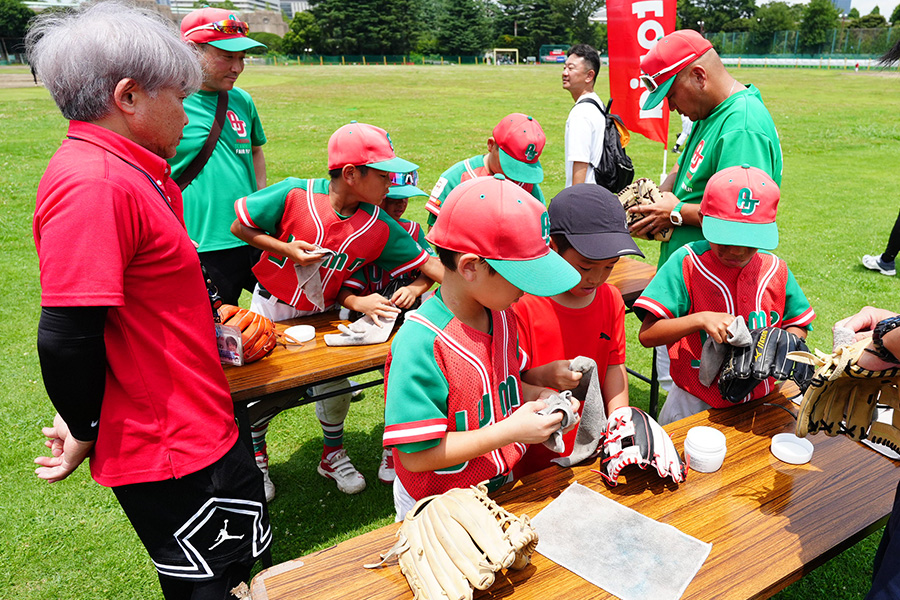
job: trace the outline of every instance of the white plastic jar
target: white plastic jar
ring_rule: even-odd
[[[722,466],[727,449],[725,435],[720,431],[711,427],[703,426],[698,426],[690,429],[686,437],[684,445],[685,459],[689,461],[689,467],[697,472],[710,473],[715,472]]]

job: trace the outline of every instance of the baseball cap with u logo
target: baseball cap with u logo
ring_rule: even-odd
[[[712,48],[712,44],[699,33],[692,30],[678,30],[660,39],[641,60],[641,82],[650,93],[642,108],[646,110],[652,109],[661,103],[668,93],[674,81],[677,74]]]
[[[579,273],[564,259],[549,247],[550,220],[543,204],[503,175],[498,174],[491,177],[480,177],[469,180],[454,188],[443,203],[435,224],[426,236],[426,240],[436,246],[455,252],[475,254],[483,258],[506,280],[523,291],[538,296],[552,296],[572,289],[581,279]]]
[[[256,47],[266,47],[265,45],[248,37],[249,25],[239,20],[233,11],[214,8],[203,8],[191,12],[182,19],[181,26],[182,38],[186,41],[202,44],[207,44],[228,52],[240,52]]]
[[[503,118],[493,130],[492,136],[499,149],[500,164],[504,175],[508,178],[516,182],[528,184],[536,184],[543,181],[544,175],[539,159],[546,142],[546,137],[540,125],[533,117],[520,113],[513,113]]]
[[[744,164],[719,171],[707,182],[700,208],[703,234],[707,241],[718,244],[740,246],[769,250],[776,248],[778,244],[778,233],[776,217],[780,194],[779,187],[770,176],[760,169]]]
[[[418,169],[418,165],[396,156],[390,136],[384,129],[368,124],[351,121],[351,123],[341,127],[333,133],[328,142],[328,170],[341,169],[346,165],[367,166],[377,170],[400,173],[407,173]]]

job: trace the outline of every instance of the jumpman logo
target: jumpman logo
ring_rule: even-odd
[[[221,530],[219,532],[214,544],[209,548],[210,551],[222,543],[228,540],[235,539],[243,539],[244,535],[243,534],[238,536],[233,535],[229,535],[227,531],[228,520],[226,519]]]

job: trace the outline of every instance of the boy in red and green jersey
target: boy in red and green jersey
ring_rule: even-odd
[[[538,184],[543,181],[544,176],[539,158],[546,142],[545,136],[539,123],[531,117],[520,113],[513,113],[503,118],[494,129],[487,143],[488,152],[460,161],[445,171],[433,188],[425,207],[429,214],[427,223],[429,228],[433,226],[443,203],[453,189],[462,183],[474,178],[501,174],[543,203],[545,199]]]

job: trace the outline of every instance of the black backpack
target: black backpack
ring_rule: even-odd
[[[609,99],[606,112],[601,105],[592,98],[585,98],[577,103],[587,102],[592,104],[600,110],[605,120],[605,130],[602,156],[598,165],[591,165],[594,171],[595,182],[616,194],[633,182],[634,176],[633,164],[623,148],[623,138],[626,145],[631,136],[619,116],[608,112],[613,101]]]

